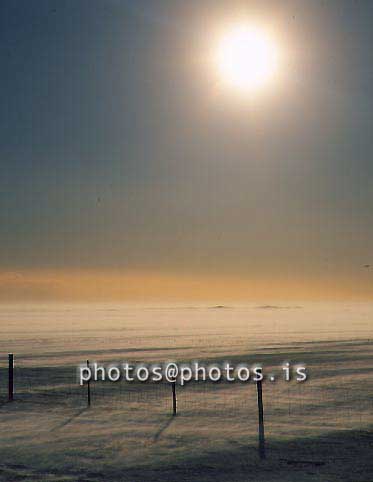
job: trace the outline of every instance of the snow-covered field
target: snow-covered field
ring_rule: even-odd
[[[332,481],[371,482],[373,478],[373,431],[373,303],[237,305],[217,306],[212,303],[198,306],[176,305],[169,306],[120,304],[52,305],[1,305],[0,313],[0,480],[95,481],[231,481]],[[284,361],[306,364],[310,378],[303,384],[279,382],[263,384],[267,460],[259,461],[257,453],[257,422],[256,389],[255,384],[199,383],[177,388],[179,414],[171,417],[171,390],[168,384],[92,384],[92,407],[86,407],[86,387],[79,387],[76,380],[76,366],[87,360],[102,362],[150,362],[199,360],[204,362],[261,363],[267,368],[278,369]],[[7,403],[7,352],[15,353],[15,402]]]

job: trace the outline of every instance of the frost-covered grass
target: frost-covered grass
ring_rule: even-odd
[[[279,305],[214,308],[212,304],[201,307],[98,305],[47,305],[0,308],[0,404],[0,480],[101,481],[247,481],[373,481],[372,445],[373,395],[373,306],[368,304],[332,305],[318,304],[293,307]],[[267,454],[267,460],[259,461],[257,453],[257,414],[255,386],[251,384],[199,383],[177,388],[179,415],[171,417],[171,388],[165,384],[92,384],[92,407],[86,407],[86,388],[76,384],[76,365],[87,359],[101,361],[139,361],[190,360],[246,362],[262,362],[266,367],[276,369],[286,360],[306,363],[311,377],[305,384],[279,382],[263,384]],[[6,355],[9,351],[15,353],[16,398],[12,404],[6,403]]]

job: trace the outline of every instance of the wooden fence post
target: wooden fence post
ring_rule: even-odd
[[[9,353],[8,358],[8,399],[9,401],[13,401],[14,397],[14,355]]]
[[[172,392],[173,410],[173,416],[176,416],[177,412],[177,406],[176,389],[176,381],[175,381],[171,383],[172,387]]]
[[[87,404],[89,408],[91,405],[91,395],[90,384],[90,380],[88,380],[87,385]],[[89,360],[87,360],[87,368],[89,368]]]
[[[262,381],[257,381],[257,389],[258,411],[258,421],[259,425],[258,425],[259,447],[258,445],[259,453],[259,457],[262,459],[266,459],[265,446],[264,420],[263,400],[262,391]]]

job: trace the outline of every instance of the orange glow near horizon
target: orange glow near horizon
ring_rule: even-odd
[[[34,270],[15,272],[0,272],[0,301],[120,301],[178,301],[187,300],[223,302],[233,300],[241,301],[282,300],[373,300],[369,283],[354,278],[326,279],[321,280],[317,277],[304,279],[298,278],[268,278],[262,277],[244,278],[226,275],[178,275],[170,273],[165,274],[152,272],[130,272],[88,270]]]

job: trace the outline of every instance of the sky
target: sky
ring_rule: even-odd
[[[372,3],[367,0],[220,1],[200,0],[2,0],[0,7],[0,231],[0,300],[77,299],[97,300],[158,299],[373,299],[373,148],[371,143],[373,106]],[[231,24],[249,22],[271,30],[282,52],[277,78],[262,93],[248,97],[223,86],[211,58],[219,35]]]

